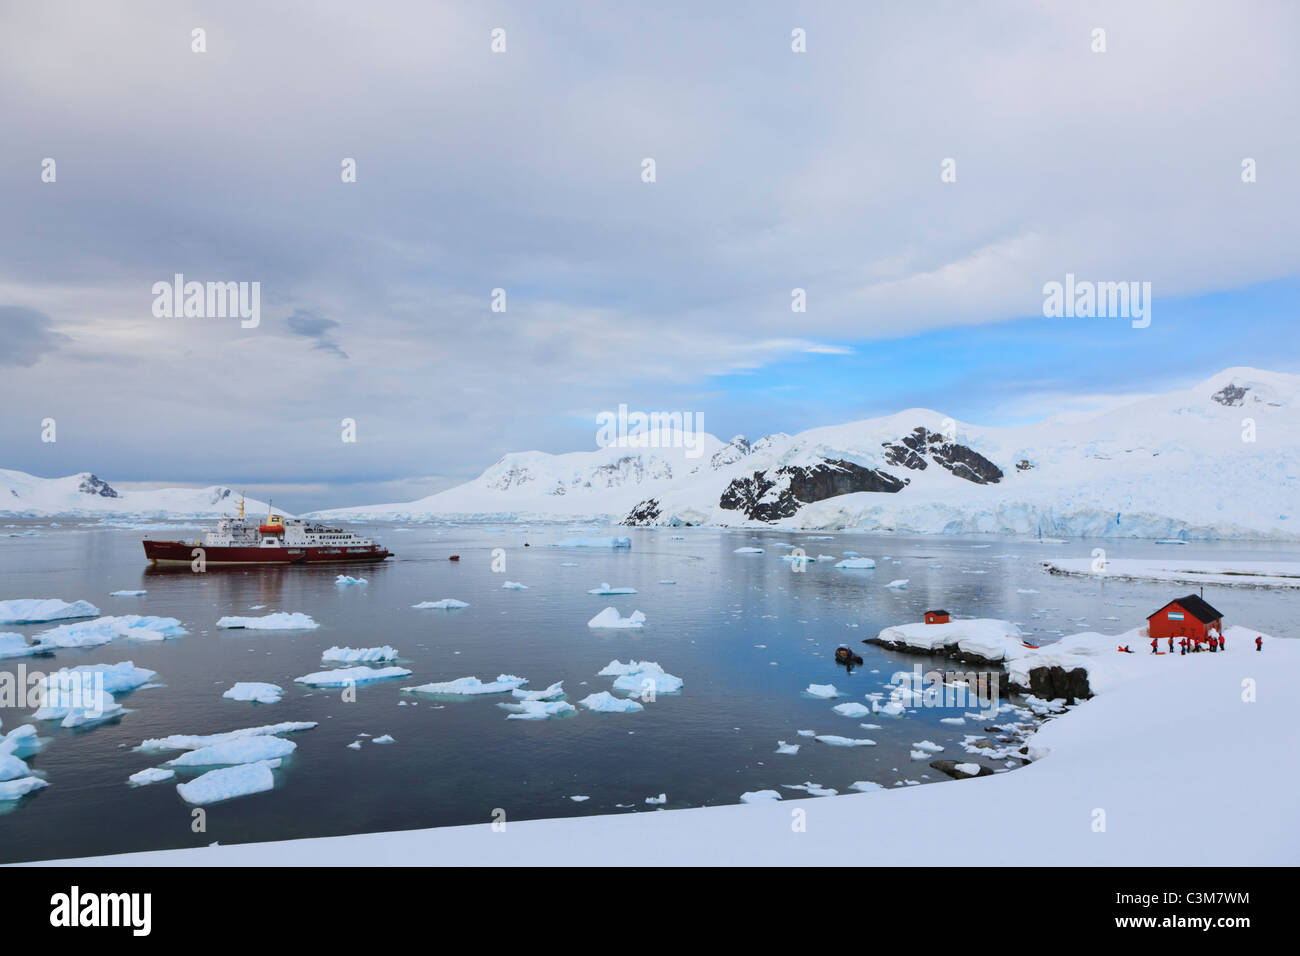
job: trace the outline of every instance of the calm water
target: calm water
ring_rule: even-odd
[[[104,613],[176,616],[190,635],[161,643],[117,643],[25,661],[29,669],[129,660],[158,672],[157,684],[118,698],[130,712],[114,723],[75,733],[44,723],[45,748],[28,762],[51,782],[49,788],[0,809],[0,862],[486,822],[498,806],[512,819],[655,811],[644,798],[667,793],[667,808],[735,803],[742,792],[810,781],[843,791],[854,781],[947,780],[909,755],[912,743],[929,738],[960,759],[960,737],[983,729],[940,724],[953,711],[920,709],[868,731],[800,692],[810,683],[835,683],[845,701],[882,688],[893,671],[928,661],[859,644],[888,624],[917,620],[926,607],[944,606],[955,614],[1008,618],[1043,640],[1085,629],[1119,634],[1186,587],[1120,582],[1097,583],[1045,574],[1038,562],[1054,556],[1088,556],[1096,542],[1047,543],[990,537],[948,538],[842,534],[825,541],[806,534],[474,525],[370,528],[398,557],[376,567],[212,570],[205,574],[146,569],[140,537],[193,537],[199,532],[85,526],[68,519],[59,524],[19,520],[0,530],[0,599],[43,597],[90,600]],[[205,734],[288,720],[317,720],[318,728],[291,736],[299,748],[276,773],[275,790],[207,807],[207,833],[192,834],[190,810],[170,783],[131,789],[126,777],[178,754],[134,754],[141,740],[173,733]],[[681,695],[662,695],[641,714],[591,714],[539,721],[507,720],[500,694],[443,703],[400,693],[400,687],[473,675],[488,680],[503,672],[527,677],[534,689],[562,679],[571,702],[612,685],[596,673],[614,658],[654,660],[686,682]],[[332,645],[395,645],[412,677],[359,687],[355,704],[293,681],[321,668],[320,652]],[[1285,634],[1294,597],[1236,587],[1205,594],[1230,620]],[[304,611],[321,623],[316,631],[218,631],[220,615]],[[821,563],[792,574],[782,542],[838,557],[849,549],[878,560],[875,571],[840,571]],[[1298,559],[1294,546],[1195,544],[1177,549],[1185,558]],[[221,693],[237,680],[276,682],[286,690],[283,702],[266,706],[222,700]],[[629,534],[631,551],[567,550],[547,546],[576,532]],[[590,630],[585,622],[611,603],[625,615],[638,608],[649,618],[643,631]],[[836,748],[797,736],[798,729],[877,740],[877,747]],[[1168,556],[1169,548],[1146,542],[1104,542],[1110,557]],[[866,663],[849,676],[830,659],[839,643],[852,643]],[[463,611],[413,610],[411,604],[448,597],[470,602]],[[639,589],[635,596],[601,597],[585,593],[602,582]],[[347,749],[360,733],[395,736],[397,744]],[[339,570],[370,579],[365,588],[336,588]],[[6,731],[23,722],[29,710],[0,709]],[[803,745],[796,756],[775,755],[778,738]],[[494,548],[506,549],[506,573],[490,571]],[[146,597],[112,598],[108,591],[142,588]],[[763,555],[733,554],[735,547],[767,547]],[[530,586],[525,592],[501,589],[507,578]],[[894,578],[909,578],[906,591],[883,587]],[[4,627],[33,636],[42,626]]]

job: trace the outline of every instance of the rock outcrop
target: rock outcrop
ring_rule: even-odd
[[[880,469],[870,469],[845,460],[830,459],[813,466],[783,466],[763,472],[757,470],[751,477],[734,479],[723,492],[718,505],[725,510],[739,511],[752,520],[771,521],[792,516],[804,505],[842,495],[858,492],[896,493],[908,483]]]

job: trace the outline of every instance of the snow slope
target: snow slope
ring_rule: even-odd
[[[1292,503],[1300,499],[1300,375],[1232,367],[1188,390],[1148,397],[1092,413],[1055,416],[1025,427],[984,428],[926,408],[760,440],[705,441],[705,454],[692,460],[676,449],[605,449],[559,455],[530,452],[507,456],[467,484],[414,502],[320,512],[330,518],[417,519],[438,515],[609,516],[643,524],[771,525],[812,530],[857,529],[928,533],[991,533],[1060,536],[1170,538],[1299,538],[1300,517]]]
[[[225,486],[212,486],[200,489],[182,488],[165,488],[146,491],[119,491],[95,475],[87,472],[59,478],[41,478],[23,472],[0,469],[0,516],[22,517],[131,515],[136,516],[204,517],[233,515],[238,508],[239,493]],[[244,504],[249,515],[256,515],[267,512],[268,504],[248,498]]]
[[[232,846],[214,846],[65,861],[77,865],[388,865],[516,865],[519,859],[543,859],[552,865],[608,865],[613,847],[636,845],[641,865],[703,864],[887,866],[902,860],[958,859],[988,866],[1133,865],[1295,865],[1300,862],[1300,819],[1293,802],[1300,775],[1294,760],[1294,688],[1300,680],[1300,641],[1265,639],[1263,654],[1245,640],[1232,641],[1226,653],[1168,656],[1108,654],[1103,660],[1114,679],[1099,682],[1098,696],[1041,726],[1029,742],[1038,759],[1019,770],[977,778],[811,799],[785,799],[683,810],[514,822],[510,840],[502,841],[487,821],[479,825]],[[804,833],[791,828],[794,811],[806,813]],[[774,787],[794,777],[773,768]]]

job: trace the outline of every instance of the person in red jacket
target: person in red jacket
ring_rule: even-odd
[[[1257,652],[1262,651],[1262,636],[1257,636],[1255,640]]]
[[[1151,643],[1151,650],[1152,654],[1158,653],[1158,638],[1152,638]]]
[[[1174,648],[1174,640],[1172,634],[1168,639],[1168,650],[1171,655]]]

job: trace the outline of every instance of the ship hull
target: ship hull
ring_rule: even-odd
[[[202,546],[186,542],[144,540],[143,545],[147,559],[154,565],[191,565],[195,559],[195,550],[201,548],[206,566],[237,565],[279,565],[335,563],[384,560],[392,555],[388,550],[378,545],[326,547],[307,546],[299,547],[252,547]]]

